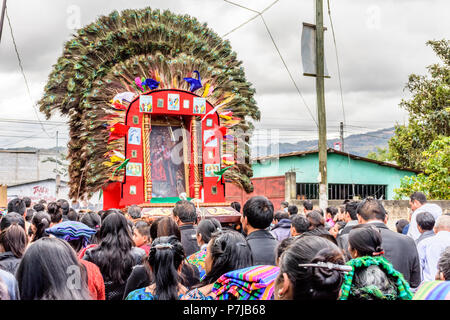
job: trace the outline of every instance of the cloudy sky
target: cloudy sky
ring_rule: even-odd
[[[346,134],[362,132],[388,127],[407,121],[407,113],[398,107],[399,102],[409,95],[403,89],[410,73],[425,74],[427,65],[438,62],[430,47],[425,45],[426,40],[449,38],[450,22],[448,15],[450,4],[447,0],[344,0],[330,1],[340,64],[346,120]],[[170,10],[176,13],[191,15],[206,23],[220,35],[224,35],[251,18],[256,13],[221,0],[95,0],[8,0],[8,11],[18,49],[31,90],[31,101],[19,68],[8,23],[6,19],[0,44],[0,147],[51,147],[56,145],[55,132],[59,131],[59,145],[68,142],[66,121],[57,114],[45,125],[46,133],[35,123],[38,119],[45,121],[44,116],[35,112],[32,104],[40,98],[52,66],[62,52],[63,44],[70,39],[77,25],[83,26],[116,9],[151,7]],[[248,80],[252,82],[257,92],[256,99],[262,114],[261,122],[255,125],[261,130],[256,136],[255,143],[264,143],[265,130],[280,129],[279,136],[283,142],[317,138],[316,126],[282,63],[262,20],[258,17],[225,37],[243,62]],[[301,22],[314,23],[314,0],[279,0],[263,14],[270,31],[310,110],[316,118],[315,79],[303,76],[301,59]],[[325,36],[325,51],[330,78],[325,82],[328,131],[328,138],[337,138],[339,122],[343,120],[336,59],[328,14],[323,21],[328,29]],[[275,0],[232,0],[237,3],[260,12]]]

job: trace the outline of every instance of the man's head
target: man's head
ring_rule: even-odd
[[[292,219],[291,230],[291,235],[294,237],[302,234],[308,230],[310,226],[310,222],[309,221],[305,216],[301,215],[297,215]]]
[[[266,197],[262,196],[256,196],[249,199],[245,204],[243,208],[243,216],[241,217],[241,221],[243,229],[249,235],[253,229],[265,229],[270,226],[274,216],[274,208],[272,203]]]
[[[413,192],[415,193],[411,194],[409,204],[412,211],[414,211],[420,207],[427,202],[427,200],[425,194],[421,192]]]
[[[435,220],[432,214],[428,212],[420,212],[416,217],[417,226],[420,233],[424,233],[425,231],[429,231],[433,230],[435,224]]]
[[[289,202],[285,201],[284,201],[282,202],[281,203],[281,209],[283,210],[289,207]]]
[[[347,222],[358,219],[357,216],[357,208],[359,203],[355,201],[350,201],[345,204],[345,208],[344,221]]]
[[[357,209],[357,219],[360,224],[366,223],[370,221],[380,221],[387,224],[387,213],[384,208],[380,200],[372,198],[366,198],[358,204]]]
[[[178,225],[189,224],[195,224],[197,221],[197,212],[194,204],[193,203],[186,200],[182,200],[177,202],[173,210],[173,217],[175,221]]]
[[[23,199],[15,198],[8,203],[8,212],[15,212],[23,216],[25,214],[26,210],[26,205],[24,200]]]
[[[32,202],[30,198],[28,197],[24,197],[22,198],[25,203],[27,209],[30,208],[31,208],[31,204]]]
[[[55,203],[61,208],[61,212],[63,216],[65,216],[69,213],[70,207],[70,205],[68,201],[64,199],[60,199]]]
[[[240,213],[241,211],[241,204],[238,202],[233,202],[229,205],[238,212]]]
[[[446,231],[450,232],[450,216],[448,215],[443,215],[439,216],[435,224],[434,229],[434,231],[437,235],[437,233],[442,231]]]
[[[57,202],[50,202],[47,206],[47,211],[51,218],[51,226],[59,223],[62,222],[62,210],[60,206],[59,206]]]
[[[70,221],[78,221],[78,214],[74,209],[70,208],[68,213],[67,215],[67,219]]]
[[[298,207],[295,205],[292,205],[288,206],[288,212],[291,217],[292,217],[298,213]]]
[[[409,221],[405,219],[401,219],[397,221],[395,225],[396,227],[397,233],[398,233],[402,234],[404,229],[409,223]]]
[[[140,207],[136,205],[133,205],[129,207],[127,211],[128,214],[131,219],[140,219],[142,215],[141,214],[142,211]]]
[[[274,220],[273,218],[275,224],[279,223],[282,219],[288,219],[290,218],[289,213],[288,213],[284,211],[279,211],[275,213],[274,218]]]
[[[0,220],[0,231],[4,230],[13,224],[17,224],[20,225],[25,231],[25,221],[22,215],[19,214],[15,212],[10,212],[3,216]]]
[[[448,246],[441,254],[440,258],[438,262],[438,272],[436,276],[436,280],[450,281],[450,246]]]
[[[324,218],[334,220],[338,213],[338,209],[335,207],[327,207],[326,210],[326,217]]]
[[[318,210],[314,210],[307,213],[306,217],[310,224],[310,230],[312,230],[320,227],[324,227],[325,222],[324,218]]]
[[[304,212],[305,214],[313,210],[313,204],[310,200],[306,200],[303,202]]]
[[[36,203],[33,207],[33,209],[37,212],[45,211],[45,206],[43,204],[39,203],[37,205]]]

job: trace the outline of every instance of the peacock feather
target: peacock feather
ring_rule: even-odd
[[[205,95],[211,104],[216,105],[227,102],[222,109],[233,112],[233,117],[240,119],[237,124],[225,121],[221,123],[235,131],[241,130],[250,134],[254,126],[246,119],[260,120],[260,114],[254,98],[255,91],[250,83],[246,81],[244,70],[229,42],[222,39],[212,30],[189,15],[177,15],[170,12],[146,8],[139,10],[125,10],[120,13],[116,11],[107,16],[102,16],[96,21],[77,31],[73,38],[66,43],[62,55],[54,66],[47,83],[44,94],[39,103],[41,111],[49,118],[56,110],[69,117],[70,139],[68,145],[69,155],[70,197],[75,199],[89,197],[112,179],[120,182],[123,170],[111,178],[121,163],[111,163],[106,160],[113,150],[124,152],[124,138],[108,143],[109,132],[108,127],[118,122],[124,123],[125,111],[114,109],[110,100],[119,93],[132,92],[138,95],[142,92],[135,82],[136,78],[157,80],[161,89],[169,88],[189,90],[191,86],[184,79],[197,69],[202,76],[202,82],[207,85],[195,92],[199,95]],[[225,173],[224,177],[250,193],[253,189],[250,179],[253,173],[249,164],[238,164]],[[245,141],[245,155],[249,159],[248,141]]]

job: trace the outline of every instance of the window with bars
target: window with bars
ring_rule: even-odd
[[[340,200],[351,199],[355,196],[360,197],[361,199],[365,198],[369,196],[378,198],[379,200],[382,196],[382,199],[387,200],[387,185],[376,185],[354,184],[328,184],[328,200]],[[301,199],[319,199],[319,183],[297,183],[297,196]]]

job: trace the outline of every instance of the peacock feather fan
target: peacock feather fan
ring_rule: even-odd
[[[136,77],[157,79],[162,89],[167,88],[189,90],[189,84],[182,80],[196,70],[201,73],[203,84],[209,84],[195,93],[205,95],[210,103],[214,105],[225,104],[219,111],[231,111],[238,122],[221,122],[232,132],[244,131],[248,136],[254,128],[248,118],[260,121],[260,114],[254,98],[255,91],[246,79],[242,64],[228,42],[224,40],[208,27],[188,15],[177,15],[170,12],[146,8],[139,10],[125,10],[120,13],[116,11],[79,30],[65,45],[62,55],[54,66],[47,83],[44,94],[39,103],[40,109],[49,119],[56,110],[69,118],[70,136],[68,147],[70,186],[70,197],[74,199],[89,198],[110,181],[120,181],[123,170],[116,172],[121,162],[112,163],[106,159],[114,152],[124,153],[124,138],[108,143],[109,126],[124,122],[125,112],[112,107],[111,99],[120,93],[131,92],[137,96],[142,92],[135,82]],[[233,168],[227,171],[223,177],[250,192],[254,189],[251,183],[252,171],[250,164],[236,164]],[[245,157],[249,159],[251,151],[245,138]],[[127,108],[129,102],[121,103]]]

